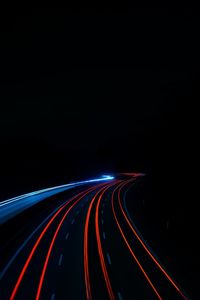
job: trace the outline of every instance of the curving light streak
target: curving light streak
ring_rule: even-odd
[[[89,223],[91,212],[92,207],[95,200],[97,196],[100,192],[102,189],[96,193],[92,199],[92,201],[91,201],[87,212],[85,224],[84,233],[84,273],[86,292],[86,298],[87,300],[91,300],[92,298],[91,287],[89,270],[89,266],[88,251],[88,235]]]
[[[92,207],[96,197],[96,195],[95,195],[90,203],[87,213],[86,218],[84,232],[84,275],[86,291],[86,298],[87,300],[91,300],[92,299],[91,288],[90,278],[89,271],[88,251],[88,235],[89,221]]]
[[[104,277],[105,283],[106,281],[106,286],[108,291],[109,297],[110,300],[114,300],[115,298],[110,281],[107,270],[103,253],[101,242],[99,227],[99,208],[101,200],[103,195],[109,187],[106,187],[101,193],[98,199],[95,215],[95,226],[97,243],[101,266]]]
[[[88,189],[86,190],[88,191],[84,191],[73,197],[58,210],[53,216],[47,224],[41,233],[33,247],[23,267],[15,285],[13,290],[11,294],[10,300],[12,300],[15,298],[16,294],[24,276],[27,269],[36,250],[45,233],[46,233],[51,224],[58,215],[66,206],[66,205],[70,203],[75,199],[81,195],[85,195],[91,191],[92,190],[96,189],[98,187],[93,187]]]
[[[88,209],[86,217],[84,233],[84,274],[85,280],[86,294],[86,298],[87,300],[91,300],[92,298],[91,287],[89,270],[89,266],[88,251],[88,234],[89,224],[91,213],[92,208],[96,198],[100,192],[104,190],[105,188],[105,187],[101,189],[100,190],[94,197],[93,197]],[[111,186],[110,184],[106,189]]]
[[[104,181],[108,181],[114,179],[114,177],[109,175],[107,175],[100,178],[70,183],[68,184],[43,189],[29,193],[5,200],[0,202],[0,224],[2,224],[9,219],[20,213],[26,209],[49,197],[75,187],[86,184]]]
[[[28,237],[20,246],[8,262],[6,266],[4,268],[0,273],[0,282],[4,276],[9,268],[12,264],[16,258],[23,249],[31,239],[38,230],[50,219],[50,217],[54,215],[63,205],[63,203],[58,207],[45,218],[32,232]],[[66,203],[70,201],[70,199],[65,202]]]
[[[188,299],[183,293],[174,281],[161,265],[153,254],[143,241],[141,237],[139,235],[135,228],[133,227],[124,210],[122,206],[121,201],[120,195],[122,188],[129,182],[127,182],[121,186],[118,191],[118,202],[122,213],[127,223],[134,235],[138,240],[146,252],[150,257],[156,265],[158,267],[168,280],[182,297],[183,299],[188,300]]]
[[[91,191],[88,191],[81,196],[68,208],[58,225],[55,232],[50,244],[46,257],[42,271],[40,278],[38,287],[36,297],[36,298],[34,299],[39,300],[43,283],[48,263],[53,247],[54,244],[59,231],[64,221],[69,213],[76,204]],[[96,187],[92,189],[92,190],[96,189]]]
[[[118,187],[117,188],[116,187],[112,193],[111,200],[112,209],[115,220],[118,228],[125,243],[130,253],[135,261],[142,272],[144,276],[148,282],[155,293],[156,295],[159,300],[162,300],[162,298],[157,290],[150,279],[146,272],[137,258],[131,247],[126,238],[121,226],[120,225],[117,217],[116,214],[114,206],[114,195]],[[124,184],[125,183],[121,184],[124,185]]]
[[[0,273],[0,280],[2,280],[2,279],[11,265],[19,254],[31,239],[34,235],[48,220],[52,216],[63,206],[63,203],[59,206],[44,219],[33,231],[24,242],[23,242],[15,253],[8,262],[6,266],[4,268]],[[69,203],[71,200],[72,199],[68,199],[64,204]],[[79,194],[75,196],[77,196],[81,194],[82,192]]]
[[[76,187],[74,186],[90,183],[97,182],[106,180],[110,180],[114,179],[114,177],[109,175],[102,175],[102,178],[100,178],[88,180],[77,182],[75,182],[67,184],[57,186],[48,188],[35,191],[11,198],[0,202],[0,208],[8,203],[12,203],[23,198],[34,196],[38,194],[46,192],[63,188]]]

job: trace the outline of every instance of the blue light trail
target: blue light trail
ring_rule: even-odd
[[[114,177],[109,175],[104,175],[100,178],[97,178],[83,181],[75,182],[67,184],[49,188],[43,189],[25,194],[12,198],[0,202],[0,224],[2,224],[6,221],[28,208],[49,197],[67,190],[84,184],[94,183],[98,182],[111,180],[115,178]]]

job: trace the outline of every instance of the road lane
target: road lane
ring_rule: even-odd
[[[71,183],[54,187],[44,189],[36,191],[22,195],[2,201],[0,201],[0,225],[4,223],[18,214],[31,207],[44,200],[45,199],[50,197],[50,196],[58,194],[69,189],[70,189],[91,183],[99,182],[103,182],[114,178],[111,176],[107,176],[105,175],[101,178],[100,178]]]
[[[184,293],[177,285],[175,282],[163,268],[158,261],[149,250],[145,245],[146,245],[140,234],[133,230],[133,228],[127,220],[127,218],[125,217],[120,198],[121,198],[120,194],[122,189],[126,184],[126,183],[121,186],[112,198],[112,208],[119,230],[122,235],[127,247],[140,268],[145,277],[151,286],[158,297],[169,299],[189,299]]]
[[[20,255],[10,270],[11,276],[5,276],[1,282],[2,290],[1,294],[3,295],[5,292],[5,298],[3,296],[2,299],[7,299],[8,299],[9,295],[8,297],[9,292],[12,288],[13,283],[17,273],[18,273],[21,268],[22,270],[15,285],[14,291],[13,289],[11,299],[14,299],[17,291],[27,269],[32,259],[37,248],[46,233],[47,237],[45,237],[47,243],[51,233],[49,229],[52,223],[55,221],[57,222],[56,218],[61,212],[64,208],[69,206],[70,202],[71,202],[79,195],[75,195],[75,196],[65,202],[62,205],[51,218],[40,233],[40,234],[36,241],[35,241],[31,251],[27,256],[27,254],[30,247],[29,243],[28,244],[29,247],[25,247]],[[34,275],[37,279],[37,277],[35,274],[34,270],[30,272],[32,272],[32,280],[31,277],[29,282],[34,282]],[[38,268],[40,268],[41,262],[38,263],[37,259],[33,261],[35,261],[35,265],[38,265]],[[38,256],[44,257],[43,256],[43,252],[46,252],[44,251],[40,251]],[[93,190],[97,188],[97,186],[89,188]],[[45,248],[44,249],[45,251],[47,245],[43,246],[44,242],[41,246]],[[23,259],[27,257],[28,257],[25,262]],[[80,194],[86,193],[83,191]],[[23,266],[23,270],[22,268],[21,266]],[[34,285],[33,283],[32,286]]]
[[[28,226],[29,235],[25,239],[21,237],[22,242],[21,246],[17,243],[8,244],[1,253],[11,245],[15,250],[4,265],[1,269],[0,288],[0,300],[13,300],[30,299],[41,300],[51,299],[55,300],[70,299],[74,300],[78,299],[95,300],[117,299],[121,300],[128,299],[167,299],[171,300],[188,299],[172,278],[154,256],[143,238],[129,218],[123,202],[123,196],[131,183],[139,177],[136,173],[123,178],[98,184],[94,184],[83,188],[79,187],[74,195],[56,202],[50,208],[44,203],[44,210],[40,211],[35,208],[37,222],[33,223],[35,228]],[[15,236],[14,241],[20,239],[20,234]]]
[[[124,243],[123,239],[116,225],[112,210],[111,196],[113,192],[113,189],[105,196],[101,205],[105,207],[105,220],[104,225],[100,224],[100,230],[102,237],[102,245],[104,254],[109,253],[109,258],[106,262],[107,268],[113,289],[114,294],[116,299],[120,298],[127,299],[157,299],[151,289],[147,285],[137,268],[132,262],[132,258]],[[103,231],[107,235],[105,241],[103,238]]]

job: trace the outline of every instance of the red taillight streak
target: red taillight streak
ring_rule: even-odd
[[[88,231],[90,216],[92,207],[95,200],[97,196],[103,189],[101,189],[93,198],[89,206],[86,217],[84,233],[84,274],[86,290],[86,296],[87,300],[91,300],[92,298],[91,287],[89,271],[88,251]]]
[[[91,300],[92,298],[91,292],[91,288],[89,272],[88,254],[88,231],[90,215],[93,204],[99,192],[97,192],[97,194],[93,197],[88,209],[86,217],[84,232],[84,274],[86,290],[86,296],[87,300]]]
[[[113,214],[117,225],[120,232],[123,238],[125,243],[131,254],[134,259],[142,272],[148,282],[158,298],[158,299],[162,300],[162,298],[153,284],[147,274],[137,258],[135,254],[131,248],[127,240],[119,223],[115,212],[114,205],[114,194],[117,188],[112,192],[112,202],[111,200]]]
[[[173,280],[167,273],[159,263],[154,256],[149,250],[144,243],[137,233],[135,229],[133,227],[125,213],[120,200],[120,193],[122,189],[127,183],[125,183],[119,188],[118,193],[118,200],[120,208],[126,221],[134,234],[145,250],[154,262],[162,272],[167,278],[174,287],[185,300],[189,299],[187,298],[186,297],[174,282]]]
[[[92,299],[91,292],[90,278],[89,273],[88,254],[88,233],[89,219],[92,206],[92,205],[94,201],[95,197],[93,197],[93,198],[88,209],[87,215],[86,218],[84,233],[84,275],[86,291],[86,296],[87,300],[91,300]]]
[[[105,262],[105,261],[102,249],[101,241],[100,237],[99,224],[99,206],[103,195],[107,189],[106,187],[102,192],[100,196],[99,197],[96,208],[95,217],[95,222],[96,236],[98,248],[98,251],[100,259],[101,266],[104,277],[106,284],[109,296],[109,298],[113,300],[115,299],[114,295],[110,281],[106,267]]]
[[[88,191],[74,202],[68,209],[65,213],[58,225],[53,237],[53,238],[49,247],[49,248],[45,261],[41,275],[40,279],[36,296],[36,300],[39,300],[41,291],[44,278],[48,263],[52,250],[53,246],[55,242],[55,240],[62,225],[65,219],[73,207],[84,197],[90,192]]]
[[[130,176],[137,177],[141,176],[141,173],[120,173],[123,175]]]
[[[76,198],[82,194],[86,192],[84,191],[73,197],[58,210],[53,216],[47,224],[41,233],[39,237],[33,247],[26,261],[18,278],[14,288],[11,295],[10,300],[13,300],[15,297],[19,287],[21,283],[25,273],[34,254],[41,240],[48,229],[49,227],[60,212],[70,203]],[[87,191],[89,192],[91,190],[95,188],[89,188]]]

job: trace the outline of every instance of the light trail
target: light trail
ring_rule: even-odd
[[[103,253],[101,242],[99,226],[99,208],[102,197],[108,188],[107,186],[101,193],[98,199],[95,215],[95,227],[97,243],[98,247],[98,251],[100,259],[101,266],[104,277],[106,284],[109,296],[110,299],[113,300],[115,299],[114,295],[110,281],[107,270]]]
[[[0,207],[1,207],[10,202],[14,202],[23,198],[29,197],[42,193],[49,191],[60,189],[62,188],[75,187],[78,185],[86,184],[91,183],[102,181],[105,181],[114,179],[114,177],[109,175],[102,175],[102,178],[100,178],[88,180],[77,182],[75,182],[67,184],[57,186],[48,188],[35,191],[18,196],[5,200],[0,202]]]
[[[118,190],[118,202],[122,213],[127,223],[134,235],[138,240],[146,252],[150,257],[156,265],[161,271],[173,286],[182,297],[186,300],[188,300],[188,299],[183,293],[174,281],[170,276],[160,264],[156,258],[152,253],[149,248],[148,248],[140,237],[139,235],[132,225],[127,216],[122,206],[121,201],[120,194],[123,187],[129,183],[130,182],[125,182]]]
[[[140,269],[154,292],[159,300],[162,300],[162,298],[159,293],[155,287],[144,269],[136,256],[127,240],[123,231],[121,227],[117,218],[116,213],[114,207],[114,195],[118,187],[112,192],[111,201],[112,209],[115,220],[118,228],[125,243],[130,253]],[[124,185],[124,184],[125,183],[121,184]]]
[[[84,191],[73,197],[58,210],[53,216],[47,224],[41,233],[33,247],[23,267],[15,285],[13,290],[11,294],[10,300],[13,300],[15,297],[22,280],[27,269],[36,250],[45,233],[46,233],[48,229],[54,220],[65,207],[69,204],[75,199],[81,195],[81,194],[86,193]],[[89,192],[91,192],[89,191],[98,187],[93,187],[86,190]]]
[[[127,192],[133,182],[137,182],[140,177],[146,175],[142,173],[120,173],[118,180],[109,175],[102,175],[102,178],[55,187],[26,194],[7,200],[0,204],[0,219],[4,208],[19,204],[23,201],[28,201],[36,197],[41,200],[43,196],[47,197],[72,187],[77,187],[80,193],[60,203],[56,202],[48,216],[42,215],[44,219],[39,215],[39,220],[35,227],[33,223],[31,227],[32,232],[28,232],[26,237],[22,244],[16,247],[14,255],[6,261],[6,265],[0,273],[0,281],[6,275],[2,282],[3,289],[1,293],[5,299],[14,300],[23,297],[23,293],[28,292],[31,298],[38,300],[42,299],[46,292],[46,279],[52,278],[53,266],[50,262],[55,258],[59,269],[64,270],[66,264],[70,258],[62,251],[58,251],[59,255],[54,257],[54,250],[63,249],[63,241],[66,247],[70,246],[71,254],[74,258],[72,243],[77,244],[77,237],[80,249],[75,258],[80,260],[76,269],[77,274],[83,271],[82,279],[86,289],[78,289],[74,294],[80,296],[83,291],[87,300],[93,300],[95,296],[113,300],[117,298],[121,299],[127,294],[133,298],[139,290],[134,291],[130,280],[135,280],[147,287],[146,293],[150,298],[154,296],[161,300],[165,297],[189,299],[170,274],[162,265],[156,255],[140,233],[131,218],[125,202]],[[129,264],[133,263],[132,270],[124,266],[121,270],[130,272],[128,282],[119,271],[119,262],[114,255],[115,247],[122,242],[119,255],[120,261],[128,255]],[[68,227],[64,232],[64,241],[59,239],[59,233],[69,215],[70,217],[68,224],[74,224],[74,233],[70,232],[70,240]],[[95,186],[91,185],[80,192],[79,184],[98,182]],[[50,298],[58,298],[56,284],[50,291]],[[69,295],[74,292],[72,287],[76,282],[76,275],[70,276],[71,284]],[[27,291],[26,280],[33,280],[34,284],[31,289]],[[38,270],[33,273],[35,259],[39,259]],[[83,236],[79,240],[78,231],[81,225],[83,229]],[[124,287],[120,290],[118,285],[124,282]],[[85,223],[82,219],[86,208],[86,214]],[[8,273],[7,271],[14,261],[16,262]],[[65,288],[63,275],[60,277],[64,288]],[[95,248],[95,259],[91,254]],[[20,270],[15,268],[22,262]],[[66,269],[67,275],[72,275]],[[138,273],[134,273],[135,267]],[[83,211],[78,209],[84,207]],[[4,257],[4,247],[2,251]],[[82,238],[83,243],[81,248]]]
[[[110,184],[108,187],[100,189],[100,191],[93,197],[88,209],[86,217],[84,233],[84,273],[86,292],[86,296],[87,300],[91,300],[92,298],[91,287],[89,270],[89,266],[88,251],[88,234],[89,224],[91,213],[92,208],[96,198],[101,191],[108,188],[114,184]]]
[[[59,231],[63,223],[67,216],[74,206],[78,204],[82,198],[84,198],[87,194],[91,192],[92,191],[87,191],[84,195],[80,196],[67,210],[59,223],[52,239],[48,250],[44,264],[40,278],[39,283],[37,290],[36,297],[36,298],[34,299],[39,300],[43,283],[45,274],[46,272],[47,267],[49,260],[53,247],[54,244]],[[93,190],[97,188],[96,186]]]
[[[30,207],[49,197],[57,194],[67,190],[81,185],[93,183],[98,182],[96,183],[101,182],[113,180],[114,176],[104,175],[100,178],[99,178],[88,180],[71,183],[54,187],[52,187],[36,191],[22,195],[2,201],[0,203],[0,224],[2,224],[13,217]]]

